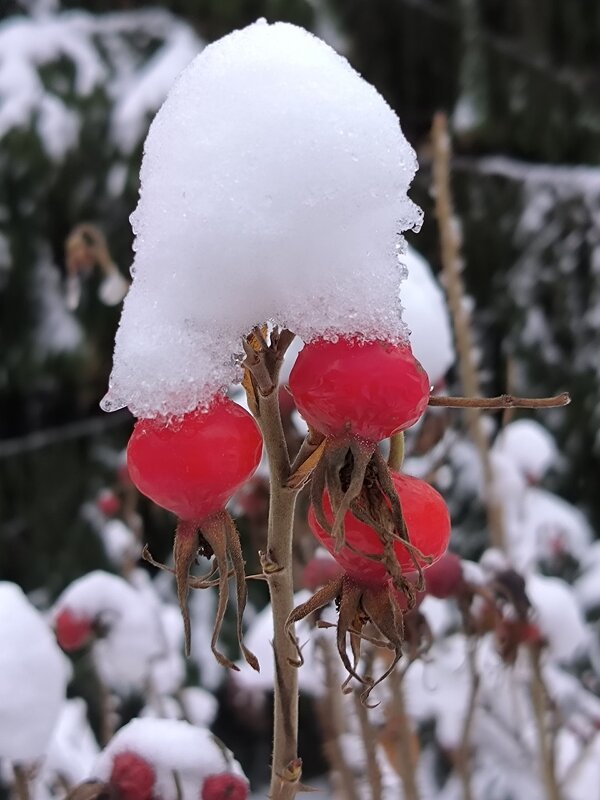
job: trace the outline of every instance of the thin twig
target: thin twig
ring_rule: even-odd
[[[471,785],[471,749],[470,744],[471,730],[476,708],[476,704],[480,683],[480,677],[476,661],[477,645],[478,641],[476,637],[467,635],[467,660],[471,681],[467,710],[463,723],[461,739],[456,755],[457,767],[463,790],[463,800],[473,800]]]
[[[377,754],[376,741],[371,723],[368,716],[368,710],[361,697],[362,693],[362,689],[355,689],[353,693],[355,708],[358,719],[365,752],[366,762],[366,770],[370,788],[371,800],[382,800],[382,780],[381,773],[377,759]]]
[[[554,751],[551,733],[547,723],[547,715],[548,695],[543,679],[540,660],[540,649],[532,645],[528,650],[532,674],[530,690],[536,725],[540,763],[543,782],[548,800],[561,800],[561,794],[558,782],[556,777]]]
[[[109,743],[114,733],[114,725],[113,698],[110,690],[104,681],[100,674],[94,652],[92,647],[89,652],[88,656],[92,674],[95,682],[100,711],[100,724],[99,737],[101,746],[104,747]]]
[[[522,408],[547,408],[562,407],[568,405],[571,401],[570,393],[564,392],[556,396],[540,398],[531,398],[517,397],[506,394],[490,398],[480,397],[465,397],[431,396],[429,400],[429,405],[434,406],[476,409],[499,409]]]
[[[395,730],[397,734],[397,753],[401,779],[403,784],[405,800],[419,800],[419,793],[417,785],[414,760],[412,755],[410,738],[412,734],[412,729],[410,725],[406,711],[402,682],[402,675],[395,669],[388,677],[392,698],[392,712],[396,720]]]
[[[27,769],[19,764],[13,764],[14,784],[15,792],[18,800],[29,800],[30,796],[29,787],[29,779]]]
[[[479,380],[473,354],[473,338],[464,301],[465,294],[461,274],[460,242],[454,213],[450,182],[450,163],[451,149],[446,116],[439,112],[434,118],[432,129],[433,157],[433,183],[436,213],[440,235],[442,271],[456,340],[459,372],[464,391],[473,399],[480,396]],[[483,471],[487,501],[486,506],[491,544],[501,550],[504,546],[504,536],[502,510],[492,491],[493,477],[489,451],[489,442],[482,425],[478,406],[467,405],[467,422],[472,439],[479,453]]]
[[[340,738],[344,732],[344,715],[342,707],[343,694],[340,690],[340,679],[337,668],[335,656],[332,646],[325,636],[321,636],[316,639],[315,645],[322,651],[325,676],[325,695],[317,702],[317,710],[323,735],[323,750],[330,767],[339,781],[343,797],[347,800],[360,800],[356,787],[355,776],[346,759]]]

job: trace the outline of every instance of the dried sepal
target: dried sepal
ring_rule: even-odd
[[[375,445],[359,441],[354,437],[348,436],[335,439],[326,439],[322,454],[313,471],[311,485],[311,505],[317,523],[333,540],[333,551],[338,552],[344,547],[366,559],[382,564],[398,591],[406,596],[409,609],[415,606],[416,592],[424,589],[423,569],[431,560],[411,543],[398,494],[388,465]],[[345,540],[344,522],[348,512],[375,531],[382,545],[382,551],[375,553],[365,553],[356,549]],[[409,555],[418,580],[408,579],[400,567],[393,548],[399,542]],[[326,515],[324,505],[325,495],[329,500],[333,520]]]
[[[298,467],[289,478],[286,483],[286,487],[292,489],[300,489],[306,484],[311,477],[321,458],[325,449],[326,444],[326,440],[324,439],[317,447]]]
[[[247,663],[258,672],[260,668],[258,660],[254,654],[244,645],[243,638],[242,620],[247,600],[247,590],[245,572],[245,565],[239,536],[234,523],[229,514],[225,513],[226,541],[234,572],[236,581],[237,608],[236,619],[236,629],[239,647]]]
[[[218,571],[214,564],[209,571],[203,576],[188,576],[188,585],[190,589],[197,589],[212,588],[219,585],[219,578],[215,577]],[[167,565],[156,560],[152,555],[147,545],[145,545],[142,552],[142,559],[156,568],[170,573],[174,575],[175,570]],[[229,576],[233,576],[233,571],[230,571]]]
[[[176,587],[177,596],[184,624],[184,637],[185,655],[189,656],[191,648],[191,627],[187,599],[189,591],[188,579],[190,569],[196,558],[200,544],[199,531],[197,522],[180,521],[176,529],[173,552]]]
[[[228,589],[229,569],[229,562],[233,563],[233,569],[236,580],[237,596],[237,620],[236,627],[240,648],[245,659],[250,666],[258,671],[259,665],[255,655],[242,644],[242,617],[246,602],[246,590],[243,557],[235,524],[228,512],[222,511],[202,522],[201,531],[202,537],[209,546],[217,562],[219,573],[219,594],[214,628],[211,640],[211,649],[218,662],[223,666],[238,671],[238,667],[216,648],[228,603],[229,593]]]
[[[338,623],[334,626],[326,622],[318,622],[318,628],[336,627],[336,646],[348,676],[341,688],[345,691],[351,679],[357,680],[364,688],[361,697],[365,704],[372,690],[391,673],[402,656],[405,637],[404,616],[416,613],[403,608],[402,597],[407,607],[415,595],[406,590],[403,594],[396,589],[392,580],[387,580],[383,586],[362,586],[346,574],[318,590],[310,599],[293,610],[286,621],[286,631],[297,650],[298,660],[290,662],[299,667],[304,663],[298,641],[293,631],[294,625],[335,600],[338,608]],[[375,680],[370,674],[358,672],[362,641],[393,652],[385,673]],[[379,635],[374,636],[364,630],[370,623]]]
[[[191,649],[191,628],[188,604],[189,590],[218,587],[219,593],[214,627],[211,642],[211,649],[218,662],[223,666],[238,671],[235,664],[218,650],[217,644],[229,599],[228,580],[233,576],[236,581],[237,609],[236,628],[240,649],[244,658],[253,669],[259,671],[260,667],[257,658],[243,643],[242,619],[247,599],[246,577],[244,570],[244,561],[238,534],[231,516],[225,511],[220,511],[200,522],[179,520],[176,530],[173,551],[174,569],[154,560],[147,546],[143,550],[143,558],[157,568],[170,572],[175,575],[177,595],[184,625],[184,638],[185,652],[188,657]],[[210,569],[204,576],[192,576],[189,571],[199,555],[214,559]]]
[[[303,665],[304,661],[299,643],[293,629],[295,624],[301,621],[310,615],[320,610],[339,597],[342,587],[342,576],[332,581],[319,589],[309,600],[295,608],[290,614],[287,619],[285,627],[286,633],[296,649],[298,656],[297,660],[294,661],[290,659],[290,663],[298,667]]]
[[[367,469],[376,449],[376,445],[362,444],[352,437],[347,444],[347,449],[341,469],[334,463],[329,464],[326,473],[326,477],[334,518],[331,528],[331,535],[335,543],[335,551],[339,552],[344,544],[344,519],[346,514],[351,508],[353,503],[363,491]],[[350,455],[352,467],[349,476],[346,480],[343,472]]]

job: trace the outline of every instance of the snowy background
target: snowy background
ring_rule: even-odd
[[[453,183],[464,256],[464,276],[483,393],[552,394],[569,389],[574,399],[568,409],[513,415],[502,431],[498,414],[487,423],[493,481],[488,483],[460,413],[434,409],[408,437],[406,470],[435,483],[450,505],[453,521],[452,550],[462,556],[466,582],[499,593],[510,567],[523,576],[530,605],[523,620],[513,580],[502,617],[491,622],[471,597],[478,631],[466,628],[457,600],[427,597],[420,608],[434,635],[429,653],[399,673],[401,686],[383,685],[379,706],[368,713],[369,737],[352,698],[337,693],[342,671],[328,658],[328,631],[304,628],[300,745],[307,783],[332,786],[325,796],[349,797],[348,774],[357,799],[377,796],[363,774],[375,746],[383,798],[402,797],[406,766],[398,761],[398,690],[403,694],[418,796],[482,800],[553,797],[540,744],[536,686],[547,691],[544,719],[560,798],[596,797],[600,757],[600,552],[596,541],[600,517],[600,164],[600,113],[597,70],[600,2],[572,0],[567,4],[479,0],[279,0],[275,2],[172,2],[146,8],[143,2],[7,0],[0,7],[0,786],[0,797],[10,796],[15,764],[27,771],[33,798],[63,798],[68,788],[87,778],[108,779],[118,752],[133,749],[153,763],[163,800],[176,795],[171,772],[182,774],[183,796],[197,798],[206,776],[221,759],[228,772],[243,769],[258,794],[269,773],[270,729],[269,611],[261,582],[250,585],[248,646],[262,655],[262,673],[223,674],[208,648],[215,599],[208,591],[193,595],[193,659],[183,660],[181,626],[170,577],[140,565],[141,546],[147,542],[156,558],[168,559],[173,523],[168,514],[139,499],[124,469],[123,450],[133,422],[126,410],[105,416],[98,405],[106,392],[122,295],[111,293],[98,269],[87,271],[71,297],[64,242],[75,224],[91,221],[102,229],[121,277],[127,279],[132,259],[129,217],[136,205],[142,148],[150,123],[177,75],[209,42],[260,17],[293,22],[315,32],[350,60],[400,115],[404,134],[417,152],[420,168],[409,196],[425,211],[422,233],[409,235],[408,273],[401,295],[415,350],[438,388],[461,393],[443,290],[434,277],[440,270],[439,245],[432,206],[429,130],[434,111],[447,110],[454,134]],[[268,484],[261,470],[233,503],[250,573],[258,571],[257,552],[264,540]],[[314,581],[304,569],[314,553],[303,500],[297,519],[296,574],[300,602]],[[507,553],[488,550],[485,508],[491,497],[501,505]],[[290,445],[301,441],[301,426],[285,391],[282,400]],[[210,738],[209,728],[231,748],[241,767]],[[173,740],[173,750],[157,752],[156,741]],[[539,653],[541,676],[536,676],[531,653]],[[469,752],[469,788],[465,779],[464,749]],[[224,644],[235,659],[233,630]],[[186,755],[205,751],[208,765]]]

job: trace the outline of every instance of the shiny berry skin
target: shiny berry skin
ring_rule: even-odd
[[[440,599],[446,599],[456,595],[458,591],[463,584],[462,560],[454,553],[446,552],[436,563],[432,565],[426,570],[425,575],[426,590],[428,594]]]
[[[377,442],[411,426],[421,417],[428,403],[430,386],[427,374],[413,355],[409,345],[373,341],[362,343],[355,339],[341,339],[335,342],[320,339],[306,345],[298,356],[289,378],[289,386],[299,412],[309,425],[325,435],[334,437],[347,433],[368,441]]]
[[[434,561],[438,560],[447,549],[451,526],[447,507],[441,495],[431,486],[422,480],[403,474],[390,472],[401,503],[410,541],[416,547],[426,556],[432,557]],[[378,555],[383,553],[383,547],[375,531],[348,512],[344,517],[345,542],[361,552],[354,553],[348,546],[343,546],[339,553],[334,553],[334,541],[318,523],[311,506],[308,519],[312,532],[324,547],[329,550],[348,575],[359,585],[383,585],[389,576],[381,563],[365,558],[361,553]],[[400,542],[395,542],[394,551],[402,571],[406,573],[414,572],[415,567],[406,549]],[[322,500],[326,519],[334,521],[329,498],[326,493]]]
[[[234,493],[255,471],[260,461],[262,450],[262,438],[254,419],[242,407],[225,397],[219,397],[204,411],[198,410],[187,414],[177,420],[143,419],[136,423],[127,448],[127,463],[131,479],[140,492],[150,498],[158,505],[171,511],[184,521],[202,521],[223,508]]]
[[[222,773],[209,776],[205,779],[202,787],[201,800],[247,800],[249,792],[248,785],[241,777],[228,773]]]
[[[118,800],[152,800],[155,779],[155,774],[151,765],[143,758],[134,752],[130,751],[124,751],[116,755],[113,760],[112,770],[109,783],[111,787],[115,792]]]
[[[83,647],[89,642],[93,635],[93,621],[82,615],[77,615],[69,609],[65,607],[57,616],[54,624],[57,641],[61,648],[67,652],[75,651]]]

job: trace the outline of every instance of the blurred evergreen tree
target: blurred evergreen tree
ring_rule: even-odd
[[[142,145],[150,121],[178,73],[209,40],[262,16],[311,25],[314,10],[304,0],[244,0],[192,2],[184,0],[160,4],[98,0],[87,4],[49,0],[26,0],[3,3],[0,18],[0,278],[0,577],[16,581],[29,590],[43,586],[53,594],[74,577],[104,562],[100,549],[81,513],[82,504],[114,478],[115,453],[124,446],[131,424],[127,415],[92,426],[92,433],[62,425],[102,416],[98,404],[106,389],[120,307],[105,306],[98,297],[98,275],[84,277],[79,308],[70,311],[66,302],[64,242],[72,227],[85,220],[98,224],[107,236],[114,259],[125,275],[131,260],[131,234],[128,218],[136,203]],[[152,541],[155,526],[168,524],[163,515],[150,515],[148,535]],[[50,429],[49,445],[34,436]]]
[[[567,463],[562,486],[571,498],[584,500],[600,520],[600,502],[593,486],[600,450],[596,442],[600,366],[596,348],[598,295],[598,213],[590,198],[588,177],[557,172],[531,180],[531,171],[511,162],[510,170],[487,167],[478,159],[496,152],[535,163],[597,164],[600,156],[600,108],[597,61],[600,32],[600,2],[596,0],[278,0],[172,0],[158,4],[137,0],[90,0],[83,11],[78,0],[6,0],[0,11],[0,314],[0,438],[5,440],[98,414],[97,404],[106,385],[118,310],[101,305],[91,280],[84,282],[84,301],[74,314],[64,302],[64,240],[72,226],[83,220],[97,221],[107,234],[115,260],[125,275],[132,256],[128,217],[135,204],[141,148],[148,124],[175,75],[206,42],[262,16],[292,21],[331,37],[400,114],[405,132],[419,149],[423,168],[413,193],[426,210],[426,224],[415,245],[436,262],[435,226],[429,197],[426,139],[434,110],[444,109],[452,116],[459,155],[455,177],[458,210],[464,227],[467,283],[481,310],[476,316],[492,390],[504,389],[504,367],[509,355],[518,365],[518,390],[548,392],[569,387],[575,396],[571,410],[549,418],[565,449]],[[95,456],[103,437],[55,443],[49,451],[0,447],[0,574],[32,588],[45,580],[26,556],[30,545],[53,575],[56,588],[85,567],[86,527],[79,514],[80,504],[108,478],[106,464]],[[551,205],[531,227],[538,189]],[[113,446],[123,446],[130,424],[126,421],[108,437]],[[545,334],[544,345],[531,334],[532,325]]]

